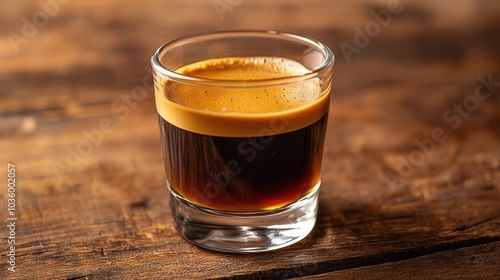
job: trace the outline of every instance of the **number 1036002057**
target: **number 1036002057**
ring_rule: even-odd
[[[13,163],[8,163],[7,168],[7,184],[8,188],[7,190],[8,194],[8,198],[7,202],[8,210],[7,208],[10,217],[15,217],[16,205],[16,173],[16,167]]]

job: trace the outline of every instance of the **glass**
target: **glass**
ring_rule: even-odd
[[[201,247],[221,252],[259,252],[281,248],[300,241],[313,229],[316,219],[322,157],[329,106],[333,61],[333,53],[323,44],[297,35],[270,31],[229,31],[201,34],[177,39],[160,47],[152,56],[156,101],[171,209],[177,231],[187,240]]]

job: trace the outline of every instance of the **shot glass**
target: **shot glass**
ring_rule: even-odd
[[[307,236],[315,225],[321,176],[322,156],[330,102],[330,93],[334,56],[330,49],[319,42],[293,34],[271,31],[226,31],[187,36],[162,45],[152,56],[156,107],[158,115],[167,185],[170,197],[170,205],[176,229],[186,240],[207,249],[224,252],[259,252],[277,249],[296,243]]]

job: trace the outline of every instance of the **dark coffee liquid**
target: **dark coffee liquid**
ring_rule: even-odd
[[[306,195],[320,182],[321,161],[327,118],[327,113],[313,124],[300,129],[286,133],[256,137],[226,137],[212,136],[195,133],[176,127],[159,117],[167,177],[171,188],[176,192],[193,203],[213,209],[233,211],[253,211],[266,210],[281,207],[294,202]]]

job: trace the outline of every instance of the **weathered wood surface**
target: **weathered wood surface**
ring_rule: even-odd
[[[3,183],[0,193],[1,209],[0,279],[19,279],[242,278],[382,279],[393,278],[500,278],[500,26],[500,4],[496,1],[232,1],[232,8],[218,14],[213,5],[231,1],[50,1],[53,5],[45,11],[38,2],[9,1],[0,8],[0,128],[1,182],[7,181],[7,162],[15,163],[17,173],[16,202],[16,272],[8,272],[7,184]],[[211,30],[248,28],[284,30],[315,38],[330,46],[336,55],[334,90],[326,145],[318,224],[309,237],[289,248],[269,253],[235,255],[210,252],[188,244],[174,231],[167,199],[154,103],[150,86],[149,59],[152,52],[164,42],[188,34]],[[365,41],[356,36],[356,27],[372,33]],[[374,12],[387,20],[377,30]],[[27,21],[38,24],[31,30],[25,26]],[[12,34],[25,39],[12,43]]]

